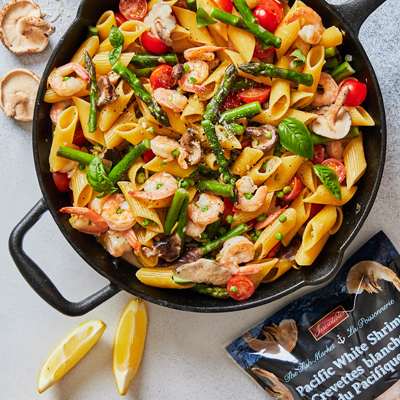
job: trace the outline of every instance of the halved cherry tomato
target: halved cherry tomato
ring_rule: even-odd
[[[169,47],[157,37],[148,31],[144,31],[141,37],[141,42],[144,48],[149,51],[155,54],[160,55],[165,53],[169,51]]]
[[[224,199],[224,203],[223,220],[223,224],[225,225],[229,225],[229,224],[226,220],[227,217],[229,216],[233,216],[234,212],[233,211],[234,203],[227,197],[225,197]]]
[[[313,164],[320,164],[324,161],[325,157],[325,149],[323,145],[321,144],[317,145],[314,145],[314,155],[312,160]]]
[[[274,53],[275,48],[273,47],[272,47],[269,49],[264,51],[256,39],[255,46],[253,56],[259,58],[265,58],[269,56]]]
[[[120,0],[119,5],[119,10],[122,14],[127,20],[135,20],[142,21],[147,13],[147,4],[146,0]]]
[[[274,257],[277,253],[281,247],[281,242],[278,242],[269,252],[266,257],[267,258],[274,258]]]
[[[227,287],[228,294],[235,300],[242,301],[247,299],[255,292],[255,287],[252,281],[247,276],[241,275],[236,275],[229,280]]]
[[[73,144],[78,145],[78,146],[81,145],[85,144],[87,141],[87,140],[85,137],[81,126],[80,125],[76,127],[76,128],[73,139]]]
[[[273,33],[278,25],[276,16],[275,15],[269,8],[262,6],[258,6],[253,12],[254,17],[258,20],[259,24],[265,29],[270,32]]]
[[[246,148],[247,147],[251,146],[252,142],[252,138],[250,137],[246,137],[248,138],[244,138],[241,143],[242,149]]]
[[[53,179],[55,184],[57,188],[61,193],[65,193],[69,192],[70,188],[69,189],[70,178],[68,178],[68,174],[66,173],[56,172],[52,172]]]
[[[286,202],[292,200],[298,196],[303,188],[303,185],[300,180],[297,176],[294,176],[291,181],[289,185],[291,187],[291,191],[284,195],[286,196],[282,197],[282,200]]]
[[[150,83],[151,85],[154,90],[158,88],[170,89],[175,83],[175,79],[172,77],[172,73],[173,69],[171,66],[167,65],[160,65],[154,69],[150,76]]]
[[[265,102],[269,97],[270,96],[271,88],[270,86],[262,86],[258,87],[255,87],[243,90],[243,91],[238,92],[238,95],[241,100],[247,104],[256,101],[260,102],[261,104]]]
[[[127,19],[119,12],[118,12],[114,13],[114,14],[118,27],[121,25],[125,22],[127,22]]]
[[[356,81],[352,79],[348,79],[344,81],[343,82],[340,87],[344,85],[346,85],[349,89],[349,93],[345,101],[344,105],[350,107],[356,107],[363,103],[367,95],[367,89],[366,85],[361,82]]]
[[[279,1],[275,0],[262,0],[258,3],[257,7],[264,7],[270,9],[275,16],[277,21],[277,25],[279,25],[283,19],[284,15],[283,8]]]
[[[146,150],[143,154],[143,158],[145,163],[147,163],[156,157],[152,150],[150,149]]]
[[[221,106],[220,109],[221,112],[236,108],[242,105],[243,105],[243,103],[236,93],[231,93],[226,97]]]
[[[338,180],[340,184],[345,178],[346,176],[346,169],[344,165],[338,160],[334,158],[330,158],[322,162],[321,164],[330,168],[335,172],[338,177]]]
[[[323,204],[319,204],[311,203],[310,213],[309,217],[305,223],[306,224],[316,215],[326,206]]]
[[[246,223],[246,224],[248,228],[246,232],[248,232],[253,229],[257,222],[256,218],[255,218],[247,222]]]
[[[231,13],[232,13],[233,9],[233,7],[232,0],[214,0],[214,2],[217,6],[219,8],[226,12]]]

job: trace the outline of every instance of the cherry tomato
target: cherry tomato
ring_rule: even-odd
[[[214,0],[214,2],[217,6],[219,8],[229,13],[232,13],[233,9],[233,5],[231,0]]]
[[[69,189],[70,178],[68,178],[68,174],[66,173],[56,172],[52,172],[53,179],[56,186],[61,193],[65,193],[69,192],[70,188]]]
[[[278,242],[269,252],[266,257],[267,258],[274,258],[274,257],[277,253],[281,247],[281,242]]]
[[[145,151],[143,155],[144,162],[147,163],[156,157],[154,153],[153,153],[151,149],[149,149]]]
[[[127,19],[119,12],[118,12],[114,13],[114,14],[118,27],[121,25],[125,22],[127,22]]]
[[[344,165],[338,160],[334,158],[330,158],[322,162],[321,164],[330,168],[335,172],[338,177],[338,180],[340,184],[345,178],[346,176],[346,170]]]
[[[247,276],[241,275],[236,275],[229,280],[227,287],[228,294],[235,300],[242,301],[247,299],[255,292],[255,287],[253,283]]]
[[[165,53],[169,51],[169,47],[157,37],[152,34],[148,31],[144,31],[141,37],[141,42],[144,48],[149,51],[155,54],[160,55]]]
[[[231,93],[226,97],[221,106],[220,109],[221,112],[236,108],[242,105],[243,105],[243,103],[236,93]]]
[[[252,142],[252,138],[250,137],[246,137],[248,138],[244,138],[244,141],[243,139],[241,143],[242,149],[243,149],[247,147],[251,146]]]
[[[341,85],[341,86],[346,85],[349,89],[349,93],[345,101],[344,105],[350,107],[356,107],[363,103],[367,95],[367,89],[366,85],[361,82],[360,82],[350,79],[344,81]]]
[[[314,155],[312,160],[313,164],[320,164],[324,161],[325,157],[325,149],[323,145],[321,144],[317,145],[314,145]]]
[[[142,21],[147,13],[147,4],[146,0],[120,0],[119,5],[119,10],[124,17],[128,20],[135,20]]]
[[[253,56],[257,58],[265,58],[269,56],[274,53],[275,48],[273,47],[272,47],[269,49],[264,51],[256,39],[255,46]]]
[[[286,196],[282,197],[282,200],[286,202],[292,200],[298,196],[303,188],[303,186],[300,180],[297,176],[294,176],[291,181],[289,185],[291,187],[291,191],[284,195]]]
[[[151,85],[154,90],[158,88],[170,89],[175,83],[175,79],[172,77],[172,73],[173,69],[171,66],[167,65],[160,65],[154,69],[150,76],[150,83]]]
[[[243,90],[244,91],[237,92],[239,97],[243,102],[247,104],[256,101],[260,102],[261,104],[265,102],[269,97],[270,96],[271,88],[270,86],[263,86],[259,87],[255,87]]]
[[[275,16],[277,21],[277,25],[279,25],[283,19],[284,15],[283,8],[279,1],[273,0],[261,0],[258,4],[257,6],[267,8],[272,11],[272,12]]]
[[[268,31],[272,33],[274,32],[278,24],[277,19],[275,15],[270,9],[263,6],[258,6],[253,12],[254,18],[255,16],[261,26]]]
[[[225,225],[229,225],[229,224],[226,220],[227,217],[229,216],[233,216],[234,212],[233,211],[234,203],[227,197],[225,197],[224,199],[224,203],[223,220],[223,224]]]
[[[73,143],[74,144],[79,146],[85,144],[87,141],[87,139],[85,138],[81,125],[77,126],[74,134]]]
[[[323,204],[319,204],[311,203],[310,213],[309,217],[306,222],[305,224],[306,224],[316,215],[326,206]]]

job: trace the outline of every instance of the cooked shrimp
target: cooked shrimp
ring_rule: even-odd
[[[192,219],[188,217],[186,221],[186,235],[190,236],[191,237],[196,238],[200,237],[202,233],[203,233],[207,226],[208,225],[197,224],[191,220]]]
[[[338,141],[334,141],[327,144],[326,147],[327,155],[331,158],[335,158],[339,160],[343,159],[343,154],[344,150],[343,141],[339,140]]]
[[[267,195],[268,191],[267,186],[262,186],[257,189],[257,186],[253,184],[251,177],[244,176],[236,182],[236,187],[238,191],[239,203],[237,206],[240,210],[248,212],[253,212],[258,210],[263,205]],[[255,194],[249,199],[245,198],[246,194],[253,194],[255,191]]]
[[[136,197],[151,200],[156,200],[163,199],[170,196],[174,195],[174,194],[178,188],[178,184],[175,178],[171,175],[164,172],[160,172],[153,175],[146,181],[142,191],[138,191],[136,192],[132,191],[128,193],[134,197]]]
[[[319,84],[323,88],[324,92],[321,94],[317,92],[315,93],[312,105],[313,108],[317,108],[335,103],[339,92],[339,88],[334,79],[328,73],[322,72],[320,77]]]
[[[165,136],[158,136],[151,140],[151,149],[154,154],[162,158],[165,162],[172,161],[175,157],[171,154],[177,150],[180,152],[177,158],[178,163],[181,168],[185,169],[189,168],[185,159],[188,157],[188,153],[184,147],[179,144],[176,140],[169,138]]]
[[[107,251],[114,257],[121,257],[125,253],[132,251],[132,248],[124,232],[109,229],[105,235],[105,243]]]
[[[86,207],[65,207],[59,210],[61,211],[59,212],[73,214],[70,220],[70,223],[73,228],[88,234],[99,235],[104,232],[108,231],[108,226],[106,221],[101,215],[90,209]]]
[[[274,374],[265,370],[256,367],[252,367],[252,371],[258,375],[267,378],[267,382],[263,381],[266,385],[265,390],[272,398],[279,400],[294,400],[293,396],[288,388],[282,383],[280,381]]]
[[[125,231],[124,232],[125,236],[132,248],[137,251],[140,251],[140,244],[134,231],[132,230],[134,229],[129,229]]]
[[[263,229],[274,222],[285,210],[288,206],[284,206],[284,207],[276,211],[271,214],[263,221],[259,222],[255,225],[255,231]]]
[[[211,46],[200,46],[202,47],[197,47],[186,49],[184,52],[184,58],[188,61],[198,60],[205,61],[211,61],[215,59],[215,55],[214,52],[220,50],[225,49],[225,47]]]
[[[275,324],[272,326],[265,326],[261,332],[265,335],[266,338],[270,340],[274,340],[287,351],[290,352],[293,350],[296,345],[298,336],[298,332],[296,322],[292,319],[285,319],[280,322],[279,326]]]
[[[206,225],[214,222],[218,220],[220,213],[223,213],[224,209],[224,204],[222,200],[218,197],[212,194],[202,193],[196,200],[196,196],[189,205],[188,210],[188,214],[192,221],[197,224]]]
[[[353,266],[350,270],[347,277],[346,286],[349,293],[361,293],[365,290],[369,293],[379,293],[377,292],[383,289],[378,285],[377,280],[384,280],[393,284],[400,293],[400,280],[396,273],[389,268],[373,261],[362,261]]]
[[[96,212],[101,215],[103,208],[104,205],[111,195],[112,194],[109,194],[101,198],[99,198],[93,197],[90,201],[88,205],[88,207]]]
[[[72,106],[73,102],[72,100],[65,100],[63,101],[57,102],[52,105],[50,112],[50,117],[54,125],[57,125],[57,123],[63,111],[71,106]]]
[[[90,79],[90,75],[89,74],[84,67],[77,63],[72,62],[62,66],[58,68],[53,72],[49,78],[49,84],[59,96],[71,96],[86,87],[86,83],[88,83]],[[82,78],[84,82],[76,78],[71,77],[67,80],[63,79],[74,71],[78,76]]]
[[[203,93],[206,91],[206,87],[201,86],[202,83],[205,82],[209,75],[209,68],[205,61],[195,60],[197,61],[190,61],[184,64],[189,67],[189,70],[184,72],[181,78],[178,82],[180,88],[185,91],[192,93]]]
[[[304,7],[297,8],[295,12],[286,20],[286,24],[289,24],[299,19],[299,18],[303,18],[312,25],[304,25],[298,33],[299,37],[309,44],[316,44],[320,42],[324,29],[321,18],[312,8],[306,6],[302,6]]]
[[[224,267],[229,269],[232,275],[237,275],[241,274],[246,275],[257,273],[261,271],[261,266],[257,264],[250,264],[243,267],[239,267],[239,264],[245,263],[250,261],[254,259],[255,249],[253,243],[249,240],[243,236],[237,236],[227,240],[224,244],[222,249],[220,253],[220,262]]]
[[[115,193],[104,203],[103,207],[102,216],[108,224],[109,228],[118,231],[125,231],[131,228],[136,222],[131,210],[124,196],[119,193]]]
[[[171,109],[176,112],[182,112],[187,105],[188,101],[187,97],[181,94],[175,90],[170,90],[162,88],[157,88],[153,94],[154,99],[161,105]]]

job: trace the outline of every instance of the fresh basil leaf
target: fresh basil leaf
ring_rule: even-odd
[[[334,170],[326,166],[318,164],[313,166],[315,172],[318,177],[322,182],[329,192],[340,200],[342,200],[340,183],[338,181],[338,177]]]
[[[104,166],[100,158],[101,157],[96,156],[87,168],[87,180],[90,185],[96,192],[106,194],[115,192],[118,188],[115,188],[113,184],[107,176],[105,171]]]
[[[111,64],[112,65],[114,65],[117,61],[121,55],[122,51],[122,46],[118,46],[120,47],[115,48],[108,53],[108,57]]]
[[[287,117],[279,124],[278,129],[279,136],[281,145],[293,153],[305,158],[309,159],[313,159],[313,145],[310,133],[305,125],[300,121],[294,118]]]
[[[303,62],[303,65],[306,61],[306,58],[302,51],[300,49],[296,49],[289,55],[292,56]]]
[[[292,65],[296,68],[303,66],[305,63],[303,61],[296,59],[292,61]]]
[[[115,48],[117,48],[121,46],[123,47],[124,45],[124,37],[120,30],[113,25],[111,28],[109,35],[110,44]]]
[[[197,27],[199,28],[207,26],[212,24],[216,24],[217,22],[216,20],[209,16],[202,6],[200,4],[199,7],[196,13],[196,17]]]

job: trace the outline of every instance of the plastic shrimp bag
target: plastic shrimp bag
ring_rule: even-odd
[[[324,288],[300,298],[279,311],[259,325],[244,334],[226,347],[229,354],[272,398],[284,400],[326,400],[330,399],[395,400],[400,398],[400,255],[383,232],[379,232],[357,251],[344,265],[332,282]]]

